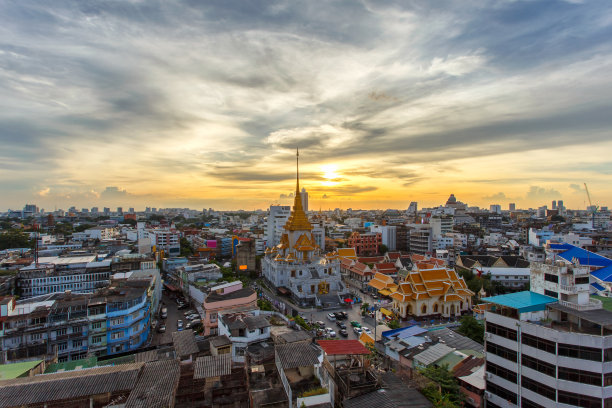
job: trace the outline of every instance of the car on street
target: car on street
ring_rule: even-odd
[[[348,313],[344,311],[340,312],[339,313],[343,316],[343,320],[347,320],[348,318]]]
[[[158,334],[159,333],[165,333],[166,329],[166,325],[164,324],[162,324],[157,327]]]
[[[327,329],[326,327],[326,332],[329,337],[336,337],[336,333],[332,328],[328,327]]]
[[[185,316],[196,313],[196,311],[194,310],[188,310],[184,312],[183,311],[184,316]]]
[[[340,321],[337,321],[336,324],[340,329],[346,329],[346,325]]]
[[[316,321],[315,323],[319,328],[323,328],[325,327],[325,323],[322,321]]]
[[[339,332],[340,335],[344,337],[348,337],[348,331],[345,329],[341,329]]]
[[[177,329],[178,331],[182,331],[183,329],[183,322],[182,320],[178,320],[177,323]]]
[[[336,319],[335,315],[333,314],[335,313],[331,313],[327,314],[327,316],[328,320],[333,321],[337,320]]]
[[[186,330],[190,329],[192,325],[191,322],[187,322],[184,327],[185,329]]]
[[[364,332],[369,335],[373,334],[372,333],[372,331],[367,327],[363,326],[362,328],[363,332]]]
[[[362,329],[359,327],[354,327],[353,330],[356,333],[354,334],[360,335],[362,333]]]
[[[340,312],[335,312],[334,315],[335,319],[338,320],[342,320],[344,319],[344,315]]]
[[[152,320],[151,324],[151,328],[154,329],[156,328],[158,324],[158,320]]]
[[[180,310],[183,309],[184,309],[188,307],[188,305],[184,303],[180,304],[178,304],[180,305],[176,308]]]
[[[197,313],[193,313],[185,316],[186,319],[191,321],[192,320],[197,319],[195,318],[199,318],[199,314]]]
[[[358,328],[362,326],[361,325],[359,322],[355,321],[352,321],[350,322],[351,326]]]

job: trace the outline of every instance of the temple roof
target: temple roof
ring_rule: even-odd
[[[292,231],[297,231],[304,230],[311,231],[313,228],[309,221],[307,216],[303,208],[302,204],[301,193],[299,187],[299,150],[296,155],[296,167],[297,171],[296,182],[296,190],[294,199],[294,203],[292,211],[284,227],[285,230]]]

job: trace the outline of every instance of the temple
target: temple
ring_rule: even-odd
[[[290,215],[284,227],[284,232],[278,245],[266,248],[264,257],[262,261],[262,271],[265,279],[282,293],[290,294],[299,305],[328,306],[339,303],[340,299],[347,291],[341,280],[340,269],[340,264],[337,254],[331,254],[323,255],[312,233],[313,228],[308,219],[303,207],[299,183],[299,150],[296,154],[296,188],[293,207]]]

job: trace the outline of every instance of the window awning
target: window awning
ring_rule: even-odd
[[[380,308],[380,312],[385,315],[391,317],[393,314],[394,313],[389,310],[384,308]]]

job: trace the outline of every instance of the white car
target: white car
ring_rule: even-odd
[[[359,327],[354,327],[353,329],[356,334],[359,335],[362,333],[362,329]]]
[[[369,328],[365,327],[362,327],[362,331],[369,335],[373,334],[372,333],[372,332]]]
[[[328,327],[327,329],[326,327],[326,332],[329,337],[336,337],[336,333],[333,329]]]
[[[329,313],[327,316],[328,320],[332,321],[336,321],[336,318],[334,314],[333,313]]]

